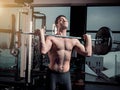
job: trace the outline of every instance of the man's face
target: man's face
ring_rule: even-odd
[[[58,21],[58,25],[57,23],[58,27],[64,28],[62,29],[67,29],[68,27],[68,20],[64,17],[60,17]]]

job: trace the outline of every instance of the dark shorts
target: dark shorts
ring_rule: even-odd
[[[71,81],[70,72],[68,72],[62,73],[53,71],[49,69],[48,69],[47,73],[46,84],[46,90],[57,90],[55,89],[60,90],[72,90],[71,83]]]

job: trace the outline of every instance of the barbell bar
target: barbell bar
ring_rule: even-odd
[[[94,45],[93,50],[94,54],[100,55],[104,55],[108,53],[109,51],[110,53],[110,49],[111,51],[113,41],[112,40],[112,30],[111,32],[110,28],[106,27],[101,27],[96,34],[95,39],[91,39],[93,42],[94,40]],[[52,36],[60,38],[67,38],[74,39],[85,40],[81,37],[67,36],[55,35],[45,34],[45,36]],[[22,34],[35,35],[34,33],[22,32],[20,33]]]
[[[49,34],[45,34],[45,36],[52,36],[60,38],[65,38],[76,39],[83,40],[83,38],[82,37],[70,36],[65,36],[57,35]],[[34,33],[25,32],[21,32],[21,34],[25,34],[28,35],[26,34],[30,35],[34,35]],[[102,41],[104,39],[92,39],[92,41]]]

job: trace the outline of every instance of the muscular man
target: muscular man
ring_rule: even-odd
[[[51,36],[44,36],[44,29],[41,29],[39,32],[40,43],[41,49],[41,53],[44,54],[48,54],[48,55],[50,62],[48,66],[49,68],[47,76],[47,84],[48,90],[55,90],[57,84],[61,85],[62,89],[59,90],[72,90],[71,84],[70,71],[69,73],[70,66],[70,62],[71,56],[73,49],[77,51],[80,54],[86,56],[91,56],[92,53],[91,36],[86,34],[84,36],[83,34],[85,41],[85,45],[81,44],[79,40],[77,39],[63,38]],[[56,35],[65,36],[66,36],[66,31],[68,27],[68,22],[67,18],[63,15],[61,15],[56,18],[55,23],[57,30],[57,31]]]

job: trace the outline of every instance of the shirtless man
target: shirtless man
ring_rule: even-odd
[[[62,85],[60,86],[63,88],[58,90],[72,90],[70,74],[69,70],[70,68],[70,64],[71,56],[73,49],[77,51],[80,54],[84,56],[91,56],[92,52],[92,49],[91,36],[86,34],[84,35],[83,36],[85,40],[85,45],[81,44],[79,40],[77,39],[63,38],[51,36],[44,36],[44,29],[42,29],[39,31],[39,35],[41,50],[40,52],[43,54],[48,54],[49,59],[50,61],[49,66],[48,64],[49,70],[47,72],[47,84],[48,90],[55,90],[56,88],[56,84]],[[63,15],[61,15],[56,18],[55,23],[57,30],[57,31],[56,35],[65,36],[66,36],[66,32],[68,27],[68,22],[67,18]]]

